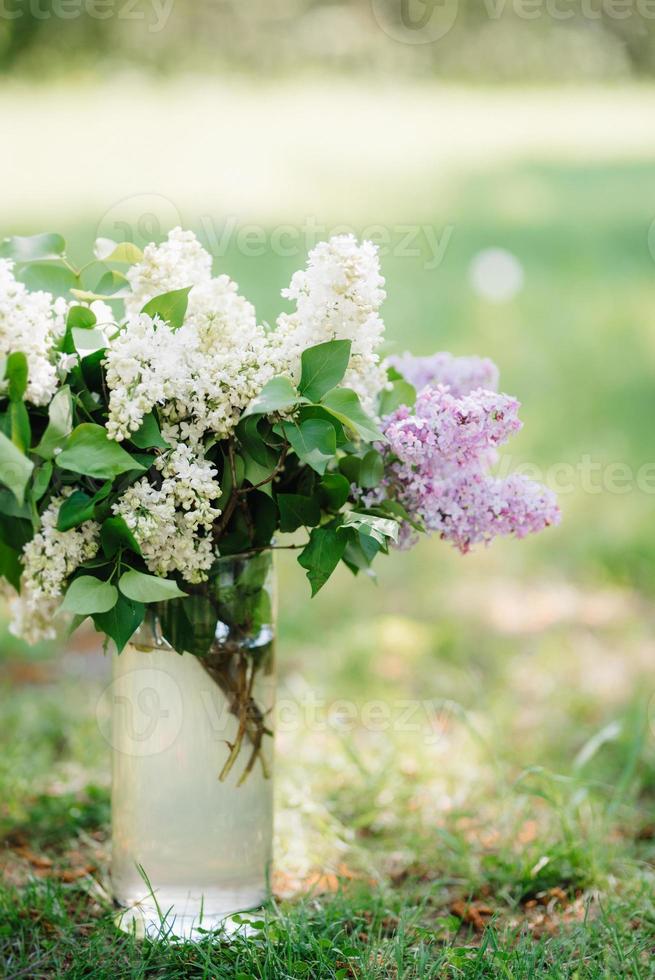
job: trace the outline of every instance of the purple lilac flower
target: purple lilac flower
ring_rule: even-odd
[[[447,464],[465,465],[478,462],[483,456],[488,459],[488,452],[506,441],[522,424],[518,418],[519,401],[506,395],[480,389],[462,398],[454,397],[446,387],[424,388],[419,394],[413,411],[404,406],[385,419],[385,433],[392,451],[403,463],[433,470]]]
[[[499,372],[495,364],[489,358],[469,357],[457,357],[447,352],[440,352],[430,356],[417,357],[409,353],[388,357],[387,364],[395,369],[419,391],[428,386],[447,385],[455,397],[462,397],[481,387],[496,392],[499,382]]]
[[[428,531],[435,532],[465,553],[474,545],[481,542],[487,543],[497,536],[514,535],[521,538],[559,522],[559,512],[555,496],[551,490],[515,473],[506,479],[498,479],[480,471],[459,474],[434,486],[418,502]]]
[[[466,552],[476,543],[491,541],[495,536],[513,534],[519,538],[559,522],[559,512],[555,496],[549,489],[522,476],[514,475],[501,479],[489,474],[489,466],[495,456],[494,449],[521,427],[518,417],[519,402],[508,396],[480,389],[458,399],[445,387],[426,388],[420,392],[413,410],[403,406],[381,423],[389,443],[381,448],[386,457],[385,480],[379,495],[389,495],[403,504],[412,520]],[[410,523],[402,527],[399,546],[408,547],[416,539]]]

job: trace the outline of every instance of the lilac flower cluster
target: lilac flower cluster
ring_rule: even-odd
[[[476,464],[482,459],[489,461],[490,451],[508,440],[509,436],[522,427],[518,417],[519,402],[509,396],[482,389],[460,398],[453,396],[447,386],[441,385],[435,388],[426,387],[419,394],[413,411],[403,405],[385,421],[385,433],[392,452],[406,464],[423,468],[427,459],[432,464],[438,462],[441,473],[446,468],[461,468]]]
[[[403,406],[383,420],[382,427],[388,442],[382,449],[385,455],[385,485],[380,491],[401,502],[413,522],[451,542],[462,552],[467,552],[475,543],[491,541],[495,536],[513,534],[519,538],[559,522],[559,512],[554,494],[547,488],[519,475],[497,478],[488,471],[496,456],[496,448],[522,427],[518,417],[519,403],[511,397],[481,388],[457,397],[446,385],[422,387],[413,410]],[[408,546],[415,540],[411,524],[406,522],[401,533],[401,545]],[[464,378],[464,371],[454,370],[454,376]]]
[[[407,353],[387,358],[387,364],[395,369],[419,391],[428,386],[447,385],[452,395],[460,397],[480,388],[497,392],[499,381],[499,372],[497,366],[489,358],[471,357],[458,357],[446,352],[439,352],[431,356],[417,357]]]

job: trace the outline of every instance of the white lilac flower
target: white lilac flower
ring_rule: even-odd
[[[217,471],[209,461],[195,455],[188,446],[178,445],[174,451],[159,458],[156,464],[163,478],[160,487],[152,486],[146,477],[129,487],[113,507],[114,513],[124,519],[137,540],[149,570],[157,575],[165,576],[178,570],[189,583],[205,582],[215,557],[213,540],[211,534],[213,523],[221,512],[215,505],[222,492],[215,478]]]
[[[180,335],[170,330],[166,324],[145,314],[140,314],[129,318],[123,328],[109,344],[105,358],[106,380],[110,394],[107,430],[109,437],[121,441],[139,428],[145,416],[157,405],[169,400],[183,398],[186,391],[186,381],[184,351]]]
[[[186,354],[187,371],[190,381],[187,402],[189,411],[183,413],[193,417],[200,428],[224,439],[231,435],[242,411],[259,392],[274,373],[270,345],[264,328],[257,323],[254,307],[239,294],[237,285],[227,276],[223,275],[191,289],[186,320],[179,332]],[[171,413],[169,421],[176,421]]]
[[[53,300],[51,294],[40,291],[30,293],[22,283],[16,281],[13,271],[13,263],[7,260],[0,259],[0,357],[20,351],[26,355],[28,364],[28,382],[26,399],[36,405],[47,405],[58,387],[56,345],[64,332],[67,303],[62,299]],[[0,397],[3,393],[4,384],[0,380]]]
[[[131,314],[138,314],[146,303],[156,296],[170,291],[200,284],[211,278],[211,255],[201,246],[193,232],[176,227],[170,232],[166,241],[159,245],[153,244],[146,246],[142,260],[129,269],[127,276],[132,292],[125,301],[126,311]]]
[[[189,442],[196,445],[207,431],[220,439],[231,435],[243,408],[256,396],[273,373],[271,352],[264,329],[257,324],[254,309],[238,292],[236,284],[225,275],[206,281],[191,290],[186,318],[182,327],[176,331],[144,314],[129,317],[124,327],[109,343],[105,361],[110,397],[108,431],[110,437],[120,441],[139,428],[144,416],[157,405],[165,437],[174,443]]]
[[[77,527],[64,532],[57,530],[57,521],[60,508],[66,498],[72,492],[69,488],[59,497],[53,499],[42,516],[40,529],[23,550],[23,569],[20,595],[13,600],[11,631],[31,643],[54,637],[53,617],[63,597],[69,578],[80,565],[94,557],[98,552],[100,527],[95,521],[88,521]]]
[[[383,341],[384,325],[378,311],[385,297],[384,280],[380,273],[377,247],[369,242],[358,243],[353,235],[341,235],[319,244],[310,253],[306,269],[295,273],[288,288],[282,291],[282,296],[295,302],[296,308],[293,313],[280,315],[274,339],[278,346],[281,366],[293,374],[297,373],[302,352],[308,347],[334,339],[348,339],[352,341],[352,357],[343,384],[356,390],[366,408],[371,411],[386,381],[386,374],[380,362],[379,349]]]

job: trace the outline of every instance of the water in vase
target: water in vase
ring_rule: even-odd
[[[246,738],[224,782],[218,777],[238,736],[239,723],[227,695],[192,654],[179,655],[169,648],[147,649],[132,644],[113,660],[113,682],[108,693],[113,720],[112,811],[112,886],[118,903],[132,911],[124,917],[123,926],[154,934],[163,930],[177,936],[193,936],[199,928],[217,928],[232,913],[254,908],[266,898],[272,846],[272,738],[267,735],[257,756]],[[272,707],[274,682],[271,668],[257,672],[252,693],[260,706]],[[261,657],[272,659],[271,635],[261,645]]]

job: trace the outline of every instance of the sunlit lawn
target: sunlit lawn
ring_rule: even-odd
[[[502,366],[503,387],[524,402],[525,430],[508,449],[516,466],[529,462],[573,485],[562,494],[563,526],[531,542],[500,542],[485,552],[462,558],[433,541],[388,562],[377,585],[342,574],[311,604],[302,571],[288,555],[280,561],[280,697],[296,705],[295,718],[278,736],[277,898],[258,942],[170,950],[159,944],[140,948],[113,933],[107,896],[108,754],[95,722],[95,704],[109,673],[93,634],[64,656],[48,650],[29,653],[8,639],[2,640],[3,708],[0,723],[0,834],[8,844],[1,859],[7,886],[0,893],[0,940],[7,976],[404,977],[651,976],[655,936],[653,891],[655,768],[653,562],[655,555],[654,488],[634,486],[638,469],[652,460],[655,407],[654,260],[647,243],[655,213],[655,165],[647,135],[639,144],[630,123],[645,94],[608,98],[602,141],[597,120],[602,93],[587,94],[586,130],[566,132],[550,151],[538,126],[553,127],[552,104],[535,94],[535,111],[511,154],[497,151],[511,121],[525,120],[526,95],[505,94],[500,136],[487,124],[488,159],[460,137],[461,167],[449,160],[432,175],[412,157],[404,182],[401,154],[387,133],[398,176],[391,195],[390,162],[369,156],[369,176],[353,189],[355,228],[384,224],[397,246],[406,194],[408,222],[417,222],[423,255],[384,257],[389,297],[385,310],[391,348],[488,354]],[[346,177],[323,166],[297,190],[285,182],[279,133],[260,166],[262,182],[279,186],[264,229],[267,247],[279,221],[304,227],[310,188],[326,186],[312,213],[327,224],[344,219],[334,195]],[[303,256],[247,255],[233,235],[216,265],[236,278],[269,322],[280,308],[278,293]],[[492,244],[510,249],[524,263],[525,288],[512,302],[495,306],[474,295],[467,278],[470,259]],[[53,181],[48,222],[71,239],[73,253],[93,240],[102,214],[78,218]],[[431,117],[428,98],[406,100],[407,113],[436,130],[406,130],[410,153],[439,156],[439,121],[447,102],[442,92]],[[186,203],[182,216],[202,233],[223,228],[228,212],[217,163],[217,193],[200,215]],[[93,153],[118,157],[122,135],[98,124],[88,137]],[[451,234],[442,262],[434,269],[421,225]],[[160,147],[149,194],[180,179]],[[24,227],[9,202],[2,233],[39,230],[32,200]],[[326,159],[335,161],[341,125],[336,111],[328,119]],[[629,466],[628,492],[612,492],[608,464]],[[467,95],[461,128],[485,115]],[[612,133],[621,133],[634,159],[620,159]]]

